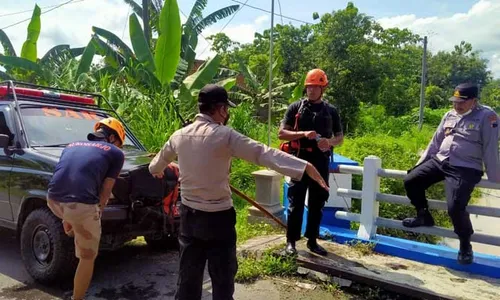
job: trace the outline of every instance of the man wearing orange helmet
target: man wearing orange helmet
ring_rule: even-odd
[[[124,155],[120,148],[123,144],[125,139],[125,131],[123,125],[114,118],[110,117],[99,121],[95,124],[94,131],[87,136],[88,141],[81,141],[70,143],[63,151],[52,178],[49,184],[47,199],[48,206],[56,216],[62,219],[65,232],[70,236],[74,236],[76,257],[80,260],[74,278],[73,299],[78,300],[83,299],[92,278],[95,259],[98,253],[101,234],[100,215],[107,203],[116,179],[120,172],[124,162]]]
[[[307,98],[296,102],[289,106],[281,123],[279,131],[279,138],[287,142],[282,145],[281,149],[290,153],[313,164],[327,183],[329,175],[329,158],[332,153],[333,146],[340,145],[343,141],[343,134],[340,117],[335,107],[321,99],[328,82],[326,73],[320,69],[313,69],[306,75],[305,84]],[[290,254],[296,254],[295,242],[301,238],[302,220],[305,202],[306,191],[309,189],[307,228],[304,236],[308,238],[307,246],[312,252],[322,255],[327,255],[326,250],[317,244],[316,240],[319,234],[319,228],[322,216],[322,209],[329,196],[328,192],[305,175],[301,180],[290,180],[288,195],[289,206],[288,211],[287,246],[285,251]]]

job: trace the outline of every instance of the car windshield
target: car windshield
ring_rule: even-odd
[[[22,107],[21,112],[25,128],[30,146],[35,147],[52,147],[65,146],[70,143],[76,141],[87,140],[87,134],[93,131],[94,124],[99,120],[107,117],[109,115],[75,108],[50,107],[34,106],[28,107]],[[138,149],[127,136],[123,148]]]

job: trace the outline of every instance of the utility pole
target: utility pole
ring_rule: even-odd
[[[271,97],[272,91],[273,69],[273,38],[274,16],[274,0],[271,0],[271,19],[270,40],[270,45],[269,66],[269,87],[268,108],[268,146],[270,146],[271,142],[271,119],[272,101]]]
[[[150,45],[151,38],[150,36],[150,32],[151,32],[150,28],[149,19],[150,19],[149,12],[149,1],[151,0],[142,0],[142,17],[144,29],[144,35],[148,44],[149,47]]]
[[[427,67],[427,36],[425,36],[424,39],[424,45],[422,61],[422,65],[421,84],[420,103],[419,120],[419,130],[421,130],[423,123],[424,104],[425,92],[426,81]]]

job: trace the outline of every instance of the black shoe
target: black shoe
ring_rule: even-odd
[[[472,249],[468,249],[470,250],[460,250],[458,254],[457,260],[459,264],[466,265],[471,264],[473,261],[473,253]]]
[[[473,261],[473,255],[472,246],[469,241],[461,241],[460,244],[460,249],[458,253],[457,260],[459,264],[466,265],[471,264]]]
[[[296,255],[297,253],[297,251],[295,247],[295,242],[287,242],[287,245],[285,251],[288,255]]]
[[[310,251],[319,255],[325,256],[327,255],[327,251],[322,247],[319,245],[318,245],[316,241],[312,242],[308,242],[307,245],[307,246]]]
[[[425,210],[419,210],[417,213],[417,217],[413,218],[407,218],[403,220],[402,224],[406,227],[411,227],[409,228],[424,226],[433,226],[435,225],[433,217],[427,209],[423,209]]]

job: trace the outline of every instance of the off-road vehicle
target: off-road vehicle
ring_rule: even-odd
[[[34,279],[43,283],[50,283],[62,278],[72,278],[77,262],[74,252],[74,240],[64,234],[62,223],[48,208],[46,204],[47,187],[60,156],[65,146],[74,141],[86,140],[87,134],[93,130],[96,121],[111,116],[120,119],[126,128],[126,139],[123,146],[125,161],[121,174],[117,180],[110,200],[102,215],[102,227],[101,250],[114,250],[137,237],[144,236],[147,243],[155,247],[169,247],[175,245],[179,219],[178,212],[179,196],[178,173],[177,165],[173,163],[166,169],[164,179],[156,179],[148,172],[148,164],[152,160],[152,156],[133,134],[106,99],[102,95],[46,87],[18,82],[9,81],[0,83],[0,226],[16,230],[19,239],[22,259],[27,270]]]

